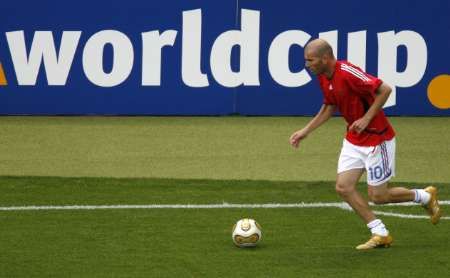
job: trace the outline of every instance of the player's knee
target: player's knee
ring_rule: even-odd
[[[354,186],[340,182],[337,182],[336,185],[335,189],[337,193],[341,196],[346,196],[353,192],[354,188]]]

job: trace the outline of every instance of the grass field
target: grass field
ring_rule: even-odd
[[[335,180],[336,163],[345,130],[342,118],[333,118],[302,143],[299,150],[294,151],[288,143],[288,137],[310,119],[302,117],[29,117],[0,117],[0,175],[108,177],[137,177],[221,179],[248,179],[292,181]],[[423,118],[391,118],[397,133],[397,181],[416,182],[450,182],[449,160],[450,156],[450,118],[446,117]]]
[[[305,123],[308,118],[90,118],[56,118],[4,117],[0,119],[0,277],[324,277],[447,277],[450,252],[450,221],[445,217],[438,226],[430,225],[429,220],[381,216],[396,240],[391,248],[359,252],[353,247],[369,238],[368,230],[353,212],[333,207],[301,208],[124,208],[17,210],[16,206],[81,206],[124,205],[221,204],[316,203],[341,202],[334,191],[333,181],[343,126],[340,119],[334,119],[307,140],[299,151],[293,151],[286,142],[291,132]],[[397,185],[413,188],[423,187],[432,182],[439,188],[441,200],[450,200],[449,165],[450,120],[446,118],[393,118],[398,135]],[[231,226],[242,217],[256,218],[263,228],[263,241],[254,249],[238,249],[231,242]],[[426,213],[418,206],[376,206],[377,211],[422,216]],[[365,185],[361,182],[360,188],[364,193]]]

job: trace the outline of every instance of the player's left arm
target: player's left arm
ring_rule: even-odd
[[[360,134],[366,128],[377,113],[381,110],[383,106],[386,102],[392,90],[391,87],[383,82],[377,89],[375,92],[375,97],[374,101],[368,110],[363,117],[353,122],[349,129],[351,131],[355,131]]]

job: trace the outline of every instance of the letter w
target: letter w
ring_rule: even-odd
[[[57,57],[52,31],[36,31],[34,36],[29,55],[27,53],[23,31],[6,32],[9,49],[19,85],[35,85],[41,64],[43,59],[48,85],[65,85],[73,60],[80,36],[82,31],[64,31],[62,36],[59,53]]]

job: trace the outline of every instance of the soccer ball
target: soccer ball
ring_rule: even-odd
[[[261,226],[253,219],[244,218],[240,220],[233,226],[232,233],[232,239],[235,245],[239,247],[251,247],[256,246],[259,241],[260,241],[262,237],[262,233]]]

